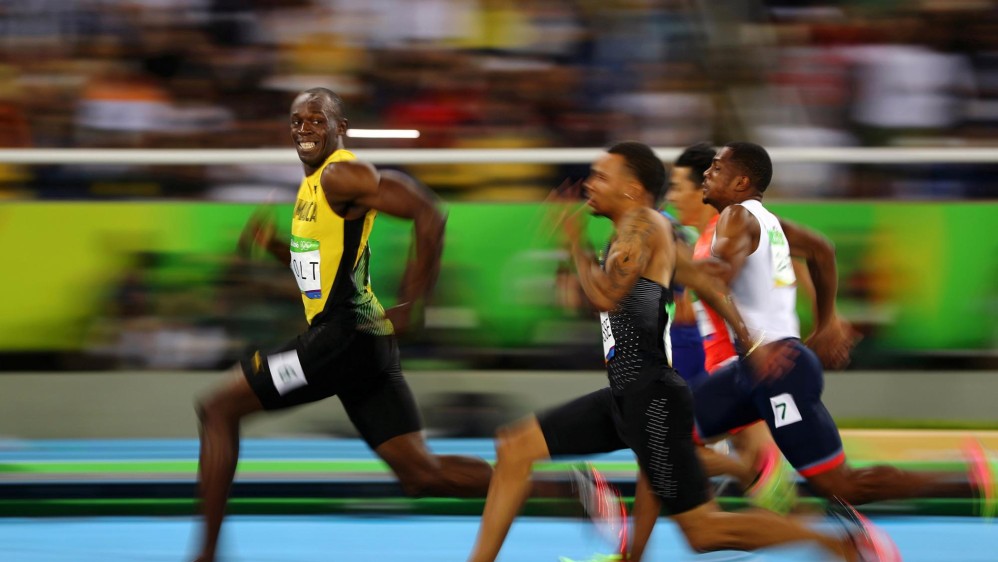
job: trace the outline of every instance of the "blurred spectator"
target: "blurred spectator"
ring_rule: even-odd
[[[169,94],[160,82],[139,69],[122,63],[116,63],[111,67],[91,79],[83,93],[78,106],[76,118],[80,144],[84,146],[118,147],[153,145],[152,136],[165,131],[172,125],[170,111],[172,101]]]
[[[877,25],[882,41],[852,49],[850,54],[857,64],[856,92],[852,117],[859,127],[861,137],[867,145],[901,144],[909,136],[936,136],[947,133],[963,123],[968,101],[975,91],[974,79],[970,62],[966,55],[953,49],[953,30],[938,25],[936,21],[918,17],[901,17],[884,20]]]
[[[411,128],[421,132],[417,139],[356,139],[357,148],[398,148],[599,146],[624,137],[673,148],[706,138],[719,144],[738,138],[775,146],[833,146],[903,144],[991,144],[998,135],[995,80],[997,14],[993,0],[950,2],[863,2],[840,0],[738,0],[724,3],[683,0],[414,0],[406,3],[393,0],[6,0],[0,9],[0,145],[7,147],[155,147],[210,148],[288,147],[284,108],[294,93],[309,86],[328,86],[344,96],[356,128]],[[0,162],[0,194],[52,198],[109,197],[217,198],[247,201],[269,194],[274,178],[221,179],[215,170],[135,167],[11,167]],[[844,196],[995,197],[998,185],[987,166],[932,166],[928,168],[797,164],[779,170],[778,197]],[[412,169],[446,196],[480,200],[531,200],[577,166],[432,166]]]
[[[31,146],[30,130],[21,101],[21,92],[16,82],[16,70],[10,66],[0,64],[0,147],[26,148]],[[29,167],[7,164],[0,162],[0,199],[24,197],[27,193],[25,189],[30,180],[30,171]]]
[[[712,100],[703,83],[687,66],[678,65],[661,65],[661,72],[645,78],[640,89],[631,92],[615,95],[608,100],[608,105],[615,114],[613,121],[616,126],[611,135],[615,138],[633,139],[654,146],[687,146],[706,138],[715,138],[713,129],[714,119]]]
[[[725,0],[5,0],[0,3],[0,148],[278,148],[288,150],[289,163],[200,166],[91,165],[14,165],[0,161],[0,199],[183,199],[249,203],[293,201],[302,176],[288,139],[287,109],[295,92],[322,85],[342,94],[353,129],[416,129],[419,138],[351,139],[351,147],[366,148],[509,148],[596,147],[627,138],[662,147],[680,147],[699,141],[753,140],[768,147],[931,146],[994,146],[998,140],[998,3],[994,0]],[[128,264],[117,283],[91,333],[93,353],[122,366],[196,368],[232,363],[244,342],[296,332],[301,320],[295,289],[283,268],[273,263],[196,253],[116,256]],[[426,356],[459,358],[477,343],[488,363],[516,363],[515,354],[492,352],[514,344],[554,350],[555,365],[590,365],[590,312],[556,256],[528,248],[506,261],[477,246],[493,237],[502,238],[530,218],[516,214],[478,239],[449,238],[448,250],[487,254],[499,273],[474,261],[448,261],[421,345]],[[997,164],[843,164],[778,162],[768,199],[931,198],[998,198]],[[924,308],[898,299],[908,281],[923,279],[895,262],[908,248],[889,212],[871,223],[880,230],[868,236],[865,224],[836,226],[845,308],[875,341],[891,328],[896,317]],[[537,201],[564,178],[588,174],[586,164],[489,163],[412,164],[406,169],[449,201]],[[468,434],[486,430],[495,405],[485,402],[470,418]],[[477,275],[502,281],[488,292],[469,280]],[[266,300],[255,293],[273,285],[287,293]],[[536,368],[543,355],[534,350],[518,359]],[[991,282],[983,307],[997,303]],[[204,205],[197,212],[214,213],[223,206]],[[382,221],[378,232],[391,232],[391,222]],[[918,252],[936,247],[932,237]],[[917,234],[930,229],[917,220]]]

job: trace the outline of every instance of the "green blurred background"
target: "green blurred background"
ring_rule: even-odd
[[[18,357],[44,357],[50,366],[222,368],[250,345],[273,345],[293,336],[304,324],[293,278],[267,256],[239,257],[234,244],[255,205],[160,202],[14,202],[0,207],[0,248],[6,263],[0,285],[0,351],[10,364],[25,369]],[[775,213],[818,229],[836,244],[840,272],[840,311],[866,335],[856,355],[856,366],[879,368],[901,367],[940,358],[950,363],[987,364],[998,338],[998,238],[994,233],[997,203],[816,202],[771,204]],[[443,268],[436,297],[426,310],[427,329],[407,342],[411,357],[433,366],[518,366],[518,358],[584,368],[599,367],[594,325],[586,309],[574,305],[563,253],[543,230],[544,206],[534,203],[454,203],[450,204]],[[371,239],[373,285],[385,305],[392,304],[411,236],[405,223],[380,216]],[[594,244],[601,245],[609,232],[609,220],[592,219],[589,226]],[[274,207],[282,230],[289,228],[290,205]],[[802,329],[807,332],[811,316],[808,300],[801,294]],[[185,354],[170,353],[171,346],[188,347],[199,342]]]

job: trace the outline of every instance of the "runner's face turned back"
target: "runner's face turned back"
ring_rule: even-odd
[[[292,104],[290,114],[290,124],[291,136],[300,159],[305,166],[307,176],[324,162],[330,154],[343,147],[343,140],[347,127],[347,120],[341,115],[341,111],[330,99],[317,94],[306,92],[299,95]]]

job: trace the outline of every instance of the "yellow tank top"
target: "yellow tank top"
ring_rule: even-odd
[[[320,183],[321,172],[329,163],[355,160],[355,156],[347,150],[337,150],[314,173],[304,178],[300,185],[293,213],[290,246],[292,270],[300,290],[307,320],[311,324],[332,320],[353,322],[359,331],[376,335],[386,335],[394,332],[370,286],[369,266],[370,252],[368,241],[377,212],[372,209],[363,216],[353,220],[346,220],[335,213],[327,201]]]

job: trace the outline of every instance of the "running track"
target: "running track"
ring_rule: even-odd
[[[222,562],[327,562],[335,560],[430,562],[465,560],[477,530],[478,518],[429,516],[402,517],[388,516],[356,517],[232,517],[226,530]],[[195,534],[191,518],[105,518],[31,519],[0,519],[0,559],[9,562],[180,562],[191,559]],[[953,517],[908,517],[874,519],[894,538],[906,562],[995,562],[998,558],[998,526],[976,519]],[[579,520],[531,517],[519,519],[514,525],[499,560],[510,562],[557,562],[559,556],[584,557],[604,547]],[[777,562],[827,560],[818,550],[802,547],[751,554],[728,552],[696,556],[685,546],[674,525],[663,519],[656,530],[647,560],[672,562],[700,560],[710,562],[743,560]]]
[[[222,562],[301,562],[362,559],[412,561],[464,560],[477,530],[477,516],[383,515],[235,516],[225,530]],[[195,519],[188,516],[160,517],[29,517],[0,517],[0,562],[180,562],[191,559],[195,537]],[[81,483],[125,479],[145,481],[192,480],[198,446],[194,440],[0,441],[0,482],[16,486],[19,482],[56,481]],[[364,445],[354,440],[307,439],[301,440],[248,440],[244,445],[240,479],[336,479],[338,474],[378,476],[382,469]],[[972,517],[878,516],[873,519],[895,539],[906,562],[998,562],[998,526]],[[515,525],[499,560],[556,562],[561,555],[580,559],[605,548],[587,525],[577,520],[551,517],[523,517]],[[801,547],[750,554],[729,552],[695,556],[686,546],[673,524],[664,518],[656,531],[647,560],[759,561],[826,560],[817,550]],[[494,456],[489,440],[435,440],[430,444],[436,452]],[[627,453],[602,456],[599,461],[624,472],[632,472],[633,460]]]

